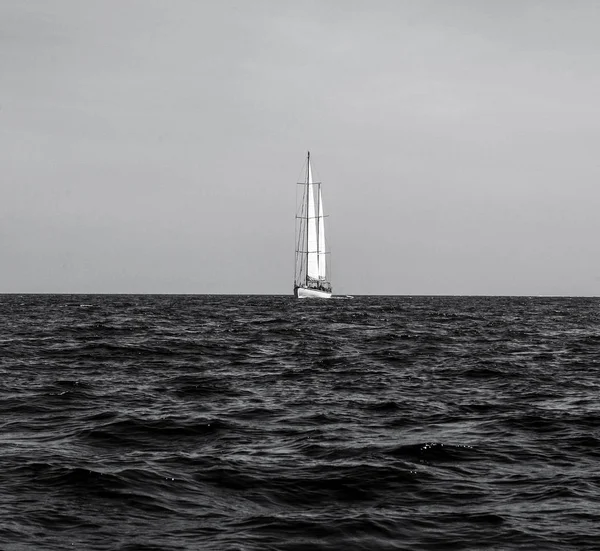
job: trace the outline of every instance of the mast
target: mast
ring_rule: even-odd
[[[309,243],[309,196],[310,188],[309,184],[310,176],[310,151],[308,151],[307,160],[306,187],[306,222],[305,226],[306,238],[306,250],[305,273],[305,284],[308,288],[308,272],[309,250],[308,251]]]

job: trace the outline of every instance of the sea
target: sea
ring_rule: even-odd
[[[327,300],[296,300],[289,296],[143,295],[12,295],[0,295],[0,549],[6,551],[99,550],[141,551],[226,550],[600,550],[600,298],[365,296]]]

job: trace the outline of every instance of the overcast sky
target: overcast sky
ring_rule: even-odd
[[[0,0],[0,292],[292,293],[296,184],[308,148],[323,186],[333,264],[333,292],[355,294],[600,294],[600,2],[594,1],[292,0]]]

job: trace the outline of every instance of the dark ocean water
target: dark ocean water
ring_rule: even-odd
[[[580,298],[360,297],[351,300],[297,301],[289,297],[201,296],[0,295],[0,550],[293,550],[600,549],[600,300]]]

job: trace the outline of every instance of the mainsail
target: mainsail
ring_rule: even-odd
[[[314,280],[325,280],[327,276],[325,231],[322,196],[320,183],[314,183],[312,175],[312,170],[309,157],[308,162],[307,193],[308,193],[307,204],[307,229],[308,233],[307,242],[307,255],[308,277]]]
[[[325,229],[323,209],[323,203],[320,184],[318,187],[318,210],[317,227],[318,245],[317,250],[318,278],[325,281],[327,273],[326,258]]]

